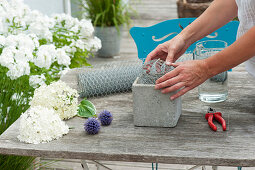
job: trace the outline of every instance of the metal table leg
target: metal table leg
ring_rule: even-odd
[[[81,165],[84,170],[89,170],[88,164],[87,164],[86,160],[81,160]]]
[[[218,166],[212,166],[212,170],[218,170]]]
[[[112,170],[112,169],[95,160],[92,160],[92,163],[93,161],[96,165],[97,169],[98,170],[101,168],[99,167],[103,167],[103,168],[108,170]],[[86,160],[81,160],[81,165],[84,170],[89,170],[88,164]]]

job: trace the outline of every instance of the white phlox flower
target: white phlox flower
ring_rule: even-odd
[[[31,10],[28,6],[23,3],[23,0],[0,0],[0,46],[1,50],[0,57],[0,65],[8,68],[7,76],[11,77],[11,79],[16,79],[24,75],[34,75],[38,74],[34,72],[39,70],[37,68],[29,68],[35,65],[41,68],[49,69],[47,74],[55,73],[51,76],[57,75],[56,71],[62,71],[61,76],[65,71],[62,70],[69,67],[71,63],[71,60],[75,55],[77,51],[82,51],[95,52],[101,48],[101,41],[97,38],[93,36],[94,29],[91,21],[86,19],[78,20],[78,19],[66,14],[56,14],[51,17],[49,17],[36,10]],[[41,77],[32,77],[30,82],[42,82],[43,78]],[[33,86],[39,85],[44,83],[29,83]],[[57,67],[53,69],[54,65]],[[60,42],[57,41],[61,38]]]
[[[90,48],[89,49],[93,52],[95,52],[99,50],[99,48],[100,50],[102,46],[101,41],[98,37],[94,37],[94,39],[89,39],[89,43],[87,44],[90,44]]]
[[[71,64],[71,60],[70,58],[66,53],[64,48],[60,48],[56,50],[56,59],[58,63],[58,64],[67,66],[67,67]]]
[[[70,72],[70,68],[68,67],[66,68],[65,69],[60,71],[59,74],[60,78],[62,78],[69,70]]]
[[[41,17],[38,17],[37,20],[31,23],[28,28],[29,33],[31,33],[35,34],[40,38],[44,38],[50,41],[52,41],[52,34],[50,30],[53,26],[53,20],[45,16]]]
[[[6,39],[5,36],[1,36],[0,34],[0,46],[4,46],[5,44]]]
[[[34,64],[39,67],[41,68],[45,67],[44,68],[50,69],[49,68],[54,61],[55,61],[56,55],[56,50],[54,45],[52,44],[50,45],[43,45],[38,48],[37,54],[35,59],[34,60]]]
[[[80,36],[83,37],[88,38],[92,37],[94,30],[94,28],[90,20],[82,19],[80,22],[79,27],[80,25]]]
[[[8,77],[9,77],[13,80],[18,78],[24,75],[29,75],[30,73],[30,67],[28,63],[26,62],[21,61],[19,62],[14,64],[10,64],[8,68],[9,68],[9,71],[6,73]]]
[[[10,65],[14,63],[14,57],[12,56],[14,56],[16,51],[18,51],[14,48],[16,47],[7,47],[5,48],[4,48],[1,55],[0,56],[0,63],[3,67],[4,66],[8,68],[12,66]]]
[[[34,88],[38,88],[39,86],[46,85],[45,83],[46,79],[44,75],[42,74],[40,75],[31,75],[29,78],[29,82],[30,86]]]

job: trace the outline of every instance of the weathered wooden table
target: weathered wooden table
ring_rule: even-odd
[[[44,144],[33,145],[19,142],[17,138],[18,132],[19,120],[14,123],[10,128],[1,135],[0,140],[0,153],[29,156],[59,158],[66,158],[92,160],[106,160],[117,161],[140,162],[151,162],[175,164],[210,165],[235,166],[255,166],[255,81],[245,73],[233,72],[229,74],[229,97],[227,101],[215,104],[207,104],[199,101],[197,94],[197,88],[190,92],[183,97],[183,111],[176,128],[169,128],[135,127],[133,124],[132,101],[132,93],[121,94],[99,98],[92,99],[98,110],[109,109],[114,114],[114,119],[111,125],[107,127],[103,127],[98,135],[91,136],[86,134],[83,129],[84,119],[76,117],[66,122],[68,125],[75,128],[70,130],[69,134],[60,139]],[[217,132],[212,131],[209,127],[204,117],[206,110],[210,106],[221,112],[227,123],[227,131],[223,132],[220,125],[216,124],[218,128]]]

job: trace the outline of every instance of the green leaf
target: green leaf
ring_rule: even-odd
[[[78,116],[86,118],[91,117],[95,117],[96,115],[96,109],[92,102],[88,101],[90,100],[84,99],[83,99],[80,104],[79,107],[78,112]]]

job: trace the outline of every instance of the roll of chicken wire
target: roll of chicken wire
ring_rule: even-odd
[[[142,64],[140,61],[128,62],[124,61],[126,62],[115,62],[108,64],[104,64],[96,65],[92,68],[86,69],[86,71],[78,75],[78,86],[80,97],[84,98],[85,97],[90,98],[88,97],[93,97],[109,95],[109,94],[127,92],[131,91],[133,83],[140,73],[142,68]]]

